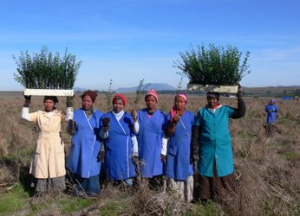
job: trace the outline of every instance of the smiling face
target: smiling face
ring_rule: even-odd
[[[54,100],[48,99],[44,101],[45,110],[48,111],[52,111],[54,108],[55,103],[52,101]]]
[[[177,110],[179,111],[183,111],[185,109],[186,103],[183,97],[177,96],[175,98],[175,105]]]
[[[124,108],[124,104],[122,99],[116,99],[113,103],[113,110],[116,114],[117,113],[121,112]]]
[[[218,105],[218,100],[214,97],[208,96],[207,98],[207,102],[209,107],[212,108]]]
[[[82,99],[82,107],[84,110],[88,110],[92,108],[93,104],[93,102],[90,96],[89,95],[85,95]]]
[[[145,99],[146,105],[148,110],[154,110],[156,106],[157,102],[155,97],[151,95],[148,95]]]

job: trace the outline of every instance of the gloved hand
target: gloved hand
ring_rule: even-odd
[[[29,107],[29,106],[31,102],[31,95],[24,95],[25,103],[24,102],[24,107]]]
[[[110,123],[109,125],[110,122],[110,118],[107,117],[103,119],[102,122],[103,128],[106,133],[109,129],[110,125]]]
[[[103,163],[105,159],[105,151],[99,151],[99,152],[97,156],[97,160],[102,162]]]
[[[74,120],[70,119],[68,123],[67,132],[71,135],[73,135],[75,131],[77,126],[76,127],[76,122]]]
[[[131,115],[135,123],[137,120],[137,112],[134,108],[131,112]]]
[[[173,124],[177,124],[180,120],[180,116],[177,114],[173,116],[172,121]]]
[[[162,154],[161,155],[161,160],[165,165],[167,158],[167,156]]]
[[[238,91],[236,95],[238,100],[241,99],[242,99],[242,93],[241,86],[242,85],[238,84]]]

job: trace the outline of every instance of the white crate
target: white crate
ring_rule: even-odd
[[[192,84],[188,84],[187,87],[187,89],[191,91],[194,90],[207,92],[211,92],[228,93],[237,93],[238,91],[238,85],[233,86],[215,85],[210,85]]]
[[[24,95],[41,96],[73,96],[74,94],[74,90],[72,89],[24,89]]]

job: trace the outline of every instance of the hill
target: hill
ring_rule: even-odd
[[[172,86],[166,83],[147,83],[149,84],[144,84],[142,87],[142,89],[146,90],[155,89],[157,91],[161,91],[165,90],[170,91],[175,91],[176,89]],[[121,93],[135,92],[137,90],[138,86],[134,86],[136,87],[120,88],[119,87],[116,91],[116,92]]]

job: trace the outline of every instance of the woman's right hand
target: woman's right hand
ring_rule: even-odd
[[[180,121],[180,117],[177,113],[176,115],[174,115],[172,119],[172,123],[176,124]]]
[[[137,112],[134,108],[131,112],[131,115],[135,123],[137,120]]]

